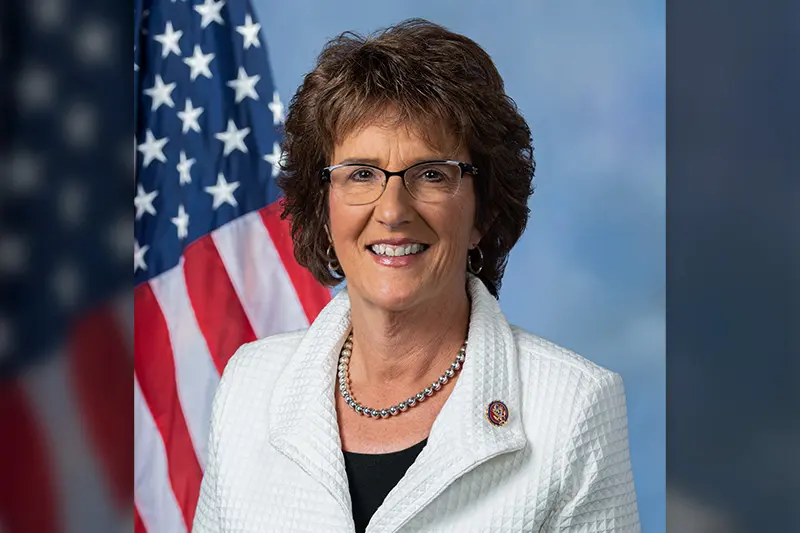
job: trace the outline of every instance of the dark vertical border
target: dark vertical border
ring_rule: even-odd
[[[800,254],[797,249],[800,236],[800,115],[798,111],[800,96],[800,8],[783,0],[756,3],[739,0],[696,1],[684,0],[667,2],[667,167],[668,171],[667,272],[667,437],[668,531],[688,531],[690,527],[717,527],[741,531],[800,531],[800,400]]]

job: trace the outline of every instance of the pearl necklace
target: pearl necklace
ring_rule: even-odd
[[[339,383],[339,390],[345,401],[351,408],[359,414],[377,419],[383,419],[398,415],[417,405],[441,389],[460,369],[465,359],[466,345],[466,340],[460,349],[455,360],[450,366],[437,380],[417,394],[386,409],[377,410],[361,405],[349,391],[349,363],[352,347],[352,331],[348,336],[341,350],[338,369]]]

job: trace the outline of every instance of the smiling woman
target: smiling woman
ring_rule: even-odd
[[[472,40],[425,21],[411,20],[368,37],[346,33],[328,44],[292,102],[286,122],[285,173],[280,182],[285,194],[285,215],[291,219],[296,258],[324,284],[348,283],[307,330],[267,338],[243,346],[228,364],[215,399],[208,462],[195,521],[195,531],[271,530],[288,531],[639,531],[639,521],[629,457],[625,397],[620,376],[508,323],[496,302],[509,252],[526,228],[534,165],[530,130],[510,98],[490,57]]]

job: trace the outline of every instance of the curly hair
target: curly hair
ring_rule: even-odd
[[[323,284],[334,286],[342,281],[328,269],[327,189],[320,179],[322,169],[329,165],[334,146],[348,135],[389,115],[401,124],[414,125],[431,145],[442,128],[468,149],[474,165],[480,169],[480,178],[473,180],[476,196],[476,226],[483,236],[479,244],[485,258],[479,277],[492,294],[497,298],[510,251],[525,230],[529,216],[528,199],[533,194],[534,156],[530,130],[515,103],[505,92],[504,83],[489,55],[472,40],[436,24],[420,19],[411,19],[368,36],[346,32],[328,42],[319,56],[314,70],[308,74],[290,103],[284,128],[282,172],[277,181],[284,193],[282,218],[290,218],[295,258]]]

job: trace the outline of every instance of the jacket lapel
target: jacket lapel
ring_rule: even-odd
[[[454,388],[433,425],[426,446],[398,484],[390,493],[371,519],[368,531],[394,532],[399,529],[458,478],[495,456],[524,449],[527,441],[521,422],[521,398],[516,348],[511,330],[495,299],[477,278],[470,275],[468,284],[472,301],[466,358],[463,368]],[[509,416],[507,423],[499,427],[492,425],[487,418],[488,404],[496,400],[502,401],[508,408]]]
[[[469,275],[468,286],[472,300],[466,360],[453,390],[433,425],[425,448],[370,521],[368,531],[397,531],[458,478],[495,456],[523,449],[527,441],[520,419],[521,397],[515,345],[512,333],[495,299],[475,276]],[[339,351],[350,326],[349,300],[345,288],[323,310],[306,333],[278,379],[271,398],[269,410],[269,441],[273,447],[300,466],[308,475],[322,485],[341,507],[345,517],[352,520],[352,507],[339,434],[334,395]],[[507,423],[500,427],[493,426],[487,419],[488,404],[498,399],[507,406],[510,415]]]
[[[302,468],[309,476],[324,486],[341,507],[347,520],[352,520],[351,501],[339,434],[334,398],[334,384],[337,373],[338,354],[350,325],[349,301],[344,289],[324,308],[306,333],[277,381],[270,403],[269,418],[270,423],[269,440],[271,445]]]

